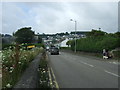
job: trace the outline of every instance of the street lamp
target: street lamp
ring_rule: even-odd
[[[76,33],[77,25],[77,21],[72,19],[69,20],[75,22],[75,50],[74,50],[76,54]]]

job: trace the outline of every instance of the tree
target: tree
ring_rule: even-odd
[[[16,38],[16,42],[20,44],[23,43],[32,43],[35,33],[34,35],[34,31],[31,30],[31,27],[23,27],[25,28],[17,29],[19,30],[15,32],[14,35]]]
[[[38,38],[38,43],[42,43],[42,39],[39,35]]]
[[[88,33],[87,32],[87,36],[96,36],[94,37],[100,36],[104,36],[106,33],[107,35],[107,33],[100,30],[96,30],[92,29],[92,31]],[[100,29],[100,28],[99,27],[99,29]]]
[[[66,45],[68,45],[68,48],[70,46],[72,41],[70,40],[66,42]]]
[[[65,35],[69,35],[68,31],[67,33],[66,31]]]

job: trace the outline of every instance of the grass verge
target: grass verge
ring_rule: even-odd
[[[24,71],[28,66],[33,59],[34,61],[34,58],[43,50],[41,49],[36,47],[36,48],[29,50],[19,49],[16,47],[13,49],[7,49],[3,51],[2,52],[2,88],[5,89],[9,88],[13,88],[14,86],[19,80],[21,76]]]
[[[51,86],[52,88],[50,81],[49,72],[48,63],[46,59],[46,52],[44,51],[40,60],[39,69],[38,68],[39,78],[40,78],[39,81],[39,88],[49,88],[51,90]]]

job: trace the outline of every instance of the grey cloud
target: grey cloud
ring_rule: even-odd
[[[3,33],[11,33],[21,27],[26,26],[32,26],[35,31],[41,33],[51,33],[64,32],[68,31],[69,32],[73,30],[74,30],[74,22],[70,22],[70,20],[71,18],[77,20],[78,31],[79,30],[90,30],[93,28],[97,29],[100,27],[107,32],[116,32],[117,30],[118,22],[117,24],[118,18],[117,9],[117,2],[107,2],[98,3],[92,2],[81,2],[77,3],[73,2],[69,3],[69,2],[60,3],[48,2],[45,3],[41,2],[37,3],[37,2],[27,3],[23,2],[25,3],[7,3],[3,4]]]

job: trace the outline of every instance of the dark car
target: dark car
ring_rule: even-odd
[[[59,49],[56,47],[51,47],[50,50],[51,55],[55,54],[59,55]]]

